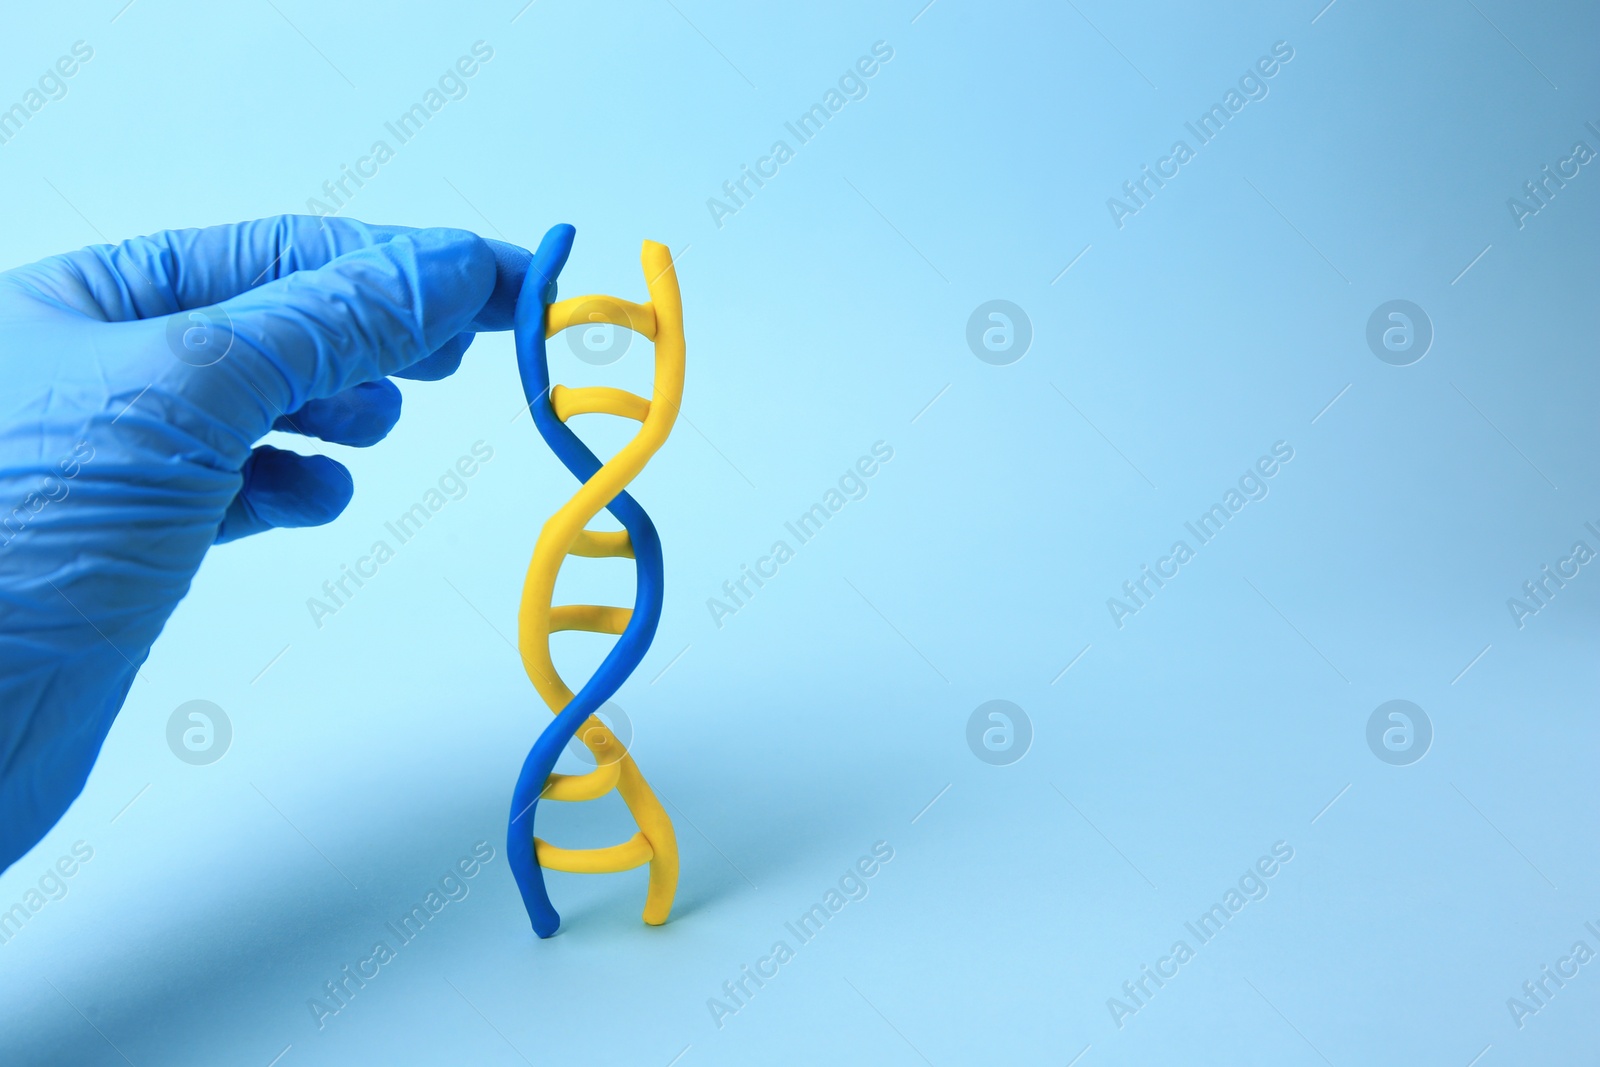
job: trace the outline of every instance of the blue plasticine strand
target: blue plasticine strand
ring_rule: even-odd
[[[629,533],[636,564],[637,596],[630,622],[596,672],[539,736],[525,760],[513,794],[507,841],[508,859],[534,930],[542,938],[553,936],[561,921],[549,898],[532,840],[536,804],[562,750],[589,716],[610,699],[641,662],[654,637],[662,610],[664,573],[659,536],[645,511],[624,491],[606,507]],[[545,333],[547,307],[555,300],[556,280],[570,253],[576,229],[564,224],[553,227],[544,237],[529,268],[515,311],[514,329],[519,372],[531,415],[543,439],[580,483],[589,481],[603,463],[556,415],[549,397],[550,382]]]

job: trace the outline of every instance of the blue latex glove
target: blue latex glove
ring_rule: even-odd
[[[80,792],[139,666],[212,545],[276,527],[315,526],[336,518],[354,493],[349,471],[334,460],[254,445],[271,428],[343,444],[371,445],[385,436],[398,419],[402,397],[388,376],[435,380],[455,370],[476,331],[509,329],[530,253],[461,231],[375,227],[348,220],[285,217],[202,230],[175,231],[64,255],[0,274],[0,649],[0,871],[40,841]]]

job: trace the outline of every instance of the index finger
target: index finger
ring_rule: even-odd
[[[115,322],[160,317],[187,310],[208,307],[300,271],[318,269],[347,253],[417,232],[413,227],[371,225],[348,218],[283,215],[209,228],[164,231],[112,245],[92,246],[54,259],[72,270],[108,321]],[[531,255],[526,249],[504,242],[486,241],[494,254],[497,275],[493,295],[468,328],[474,332],[511,329],[515,304]]]

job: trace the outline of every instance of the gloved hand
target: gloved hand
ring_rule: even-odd
[[[139,667],[212,545],[277,527],[314,526],[335,519],[353,496],[351,475],[335,460],[253,445],[271,428],[343,444],[368,446],[383,438],[399,418],[401,395],[388,376],[432,380],[454,372],[476,331],[509,329],[530,253],[461,231],[376,227],[339,219],[283,217],[203,230],[173,231],[47,259],[0,275],[0,863],[3,871],[43,837],[79,793]]]

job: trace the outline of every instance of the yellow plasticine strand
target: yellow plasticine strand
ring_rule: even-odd
[[[615,873],[636,868],[652,861],[653,857],[652,845],[641,831],[622,844],[595,849],[570,850],[551,845],[538,837],[534,838],[536,854],[541,865],[547,868],[574,873]]]
[[[634,554],[627,531],[598,531],[584,530],[574,542],[570,554],[576,556],[592,558],[607,558],[614,557],[633,558]]]
[[[585,528],[637,475],[669,436],[682,400],[685,371],[685,352],[680,291],[671,255],[664,245],[645,241],[640,256],[651,300],[643,306],[607,296],[581,296],[549,305],[546,337],[571,326],[600,322],[629,327],[655,342],[655,380],[650,401],[634,396],[627,403],[616,398],[617,390],[551,388],[552,407],[560,391],[570,399],[569,414],[591,409],[638,418],[641,424],[635,436],[610,459],[542,526],[525,579],[519,613],[519,652],[531,682],[555,715],[575,696],[556,669],[550,653],[550,633],[569,628],[621,634],[632,609],[589,605],[553,605],[554,583],[566,556],[633,556],[625,532],[592,531]],[[543,795],[551,799],[590,799],[589,792],[601,782],[600,773],[615,774],[614,785],[640,829],[627,843],[588,851],[561,849],[535,837],[535,854],[541,867],[579,873],[612,873],[650,864],[643,920],[652,926],[664,923],[670,914],[680,866],[672,823],[625,747],[593,716],[579,733],[602,768],[583,776],[551,775]],[[643,405],[642,410],[608,410],[634,401]]]
[[[629,391],[608,387],[592,387],[572,388],[556,385],[551,390],[551,402],[559,419],[564,422],[574,415],[589,414],[606,414],[629,418],[643,423],[649,412],[649,401]]]
[[[614,763],[597,768],[595,771],[580,775],[552,774],[541,794],[541,799],[565,802],[581,802],[600,798],[615,788],[620,775],[620,767]]]
[[[656,340],[658,326],[656,312],[653,302],[641,305],[605,295],[588,295],[557,302],[550,306],[546,334],[547,338],[569,327],[596,324],[609,324],[626,327],[652,341]]]
[[[632,614],[632,609],[619,607],[595,605],[561,605],[550,609],[550,631],[555,632],[575,630],[614,635],[620,635],[625,629]]]

